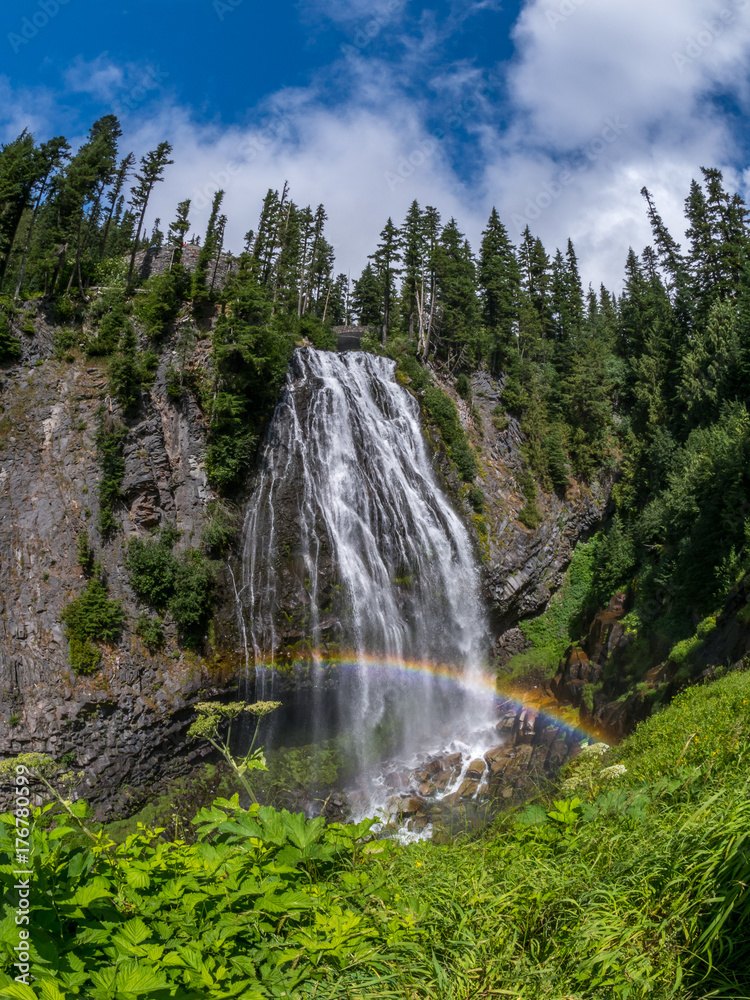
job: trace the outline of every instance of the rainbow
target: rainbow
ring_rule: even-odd
[[[580,732],[582,736],[597,740],[613,740],[600,727],[580,721],[578,710],[560,705],[541,688],[525,689],[518,687],[501,688],[489,667],[479,668],[468,672],[452,664],[413,660],[400,660],[350,652],[333,655],[329,652],[311,651],[303,655],[279,662],[271,658],[256,660],[255,667],[286,674],[316,666],[324,670],[365,667],[386,674],[397,674],[435,678],[442,682],[451,683],[473,693],[491,695],[518,710],[532,710],[552,723],[561,724],[570,730]]]

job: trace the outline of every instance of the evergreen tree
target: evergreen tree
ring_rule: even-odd
[[[517,260],[506,229],[494,207],[482,236],[477,277],[482,306],[482,319],[489,332],[492,363],[497,367],[508,357],[508,352],[517,348],[516,337],[517,320],[520,290],[520,273]]]
[[[401,252],[402,244],[400,232],[389,217],[385,226],[380,235],[380,242],[376,250],[369,258],[374,264],[373,270],[378,279],[382,304],[382,344],[386,345],[389,328],[393,319],[391,307],[396,295],[395,280],[401,269],[396,266],[401,259]]]
[[[363,326],[381,327],[383,321],[382,302],[380,283],[373,269],[372,265],[368,263],[365,267],[359,279],[354,282],[354,288],[352,298],[352,307],[358,318],[359,324]]]
[[[64,138],[60,136],[43,143],[35,153],[37,160],[36,199],[28,225],[26,239],[19,267],[14,296],[19,297],[24,280],[27,261],[35,226],[43,200],[49,189],[55,172],[60,170],[65,159],[69,156],[70,146]]]
[[[732,303],[716,299],[711,309],[706,325],[700,328],[682,358],[679,385],[679,393],[690,428],[717,420],[722,403],[732,395],[740,360],[740,351],[737,325],[736,308]]]
[[[1,288],[10,262],[11,252],[24,211],[30,204],[33,189],[39,180],[39,161],[36,155],[33,136],[25,130],[18,138],[0,149],[0,286]]]
[[[167,237],[168,245],[172,247],[171,269],[181,266],[183,249],[190,226],[189,215],[191,201],[188,199],[178,203],[175,220],[169,224]]]
[[[165,168],[174,162],[168,158],[173,150],[169,142],[161,142],[156,149],[141,157],[141,172],[136,175],[137,184],[131,193],[131,201],[136,219],[135,234],[131,255],[125,293],[129,294],[131,286],[135,260],[146,211],[151,194],[156,183],[162,181]]]
[[[192,278],[191,295],[195,303],[207,300],[211,294],[207,282],[207,277],[210,263],[217,256],[220,236],[223,240],[223,227],[219,213],[225,194],[224,190],[218,190],[214,195],[205,237],[203,244],[200,250]]]
[[[436,254],[436,280],[439,309],[438,324],[438,348],[447,355],[457,352],[461,363],[475,364],[479,359],[482,347],[477,294],[476,268],[469,245],[460,232],[453,218],[446,225],[441,234]]]
[[[402,313],[404,324],[404,330],[410,341],[414,341],[415,320],[424,283],[424,272],[427,247],[426,246],[423,215],[418,203],[415,199],[409,208],[402,228],[403,264],[402,297]]]

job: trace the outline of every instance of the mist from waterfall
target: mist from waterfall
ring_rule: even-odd
[[[478,569],[469,534],[441,488],[423,434],[417,400],[396,381],[394,361],[362,352],[338,354],[303,347],[295,352],[286,385],[268,432],[258,481],[245,517],[238,603],[250,670],[256,670],[256,697],[271,697],[279,686],[278,666],[290,658],[307,664],[310,679],[303,700],[312,739],[326,739],[334,728],[352,733],[360,771],[366,773],[389,739],[388,753],[414,753],[427,742],[438,743],[483,722],[489,698],[470,693],[471,685],[447,685],[428,673],[405,669],[411,664],[449,664],[468,680],[481,673],[489,642]]]

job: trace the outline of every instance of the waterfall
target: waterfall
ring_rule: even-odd
[[[303,348],[295,351],[287,381],[268,432],[258,480],[244,522],[241,574],[236,590],[250,668],[256,671],[256,697],[269,697],[279,686],[284,664],[307,663],[308,683],[302,705],[314,739],[325,738],[334,726],[352,731],[360,770],[365,771],[383,747],[375,736],[389,734],[389,752],[414,753],[427,742],[444,740],[486,718],[487,693],[479,700],[469,684],[447,685],[435,677],[438,665],[447,665],[468,682],[480,675],[489,642],[478,569],[469,534],[441,488],[422,431],[418,402],[396,379],[394,361],[361,352],[338,354]]]

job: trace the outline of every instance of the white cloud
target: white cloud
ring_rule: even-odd
[[[108,58],[107,53],[103,53],[93,60],[87,61],[80,56],[75,58],[64,74],[64,81],[67,89],[74,93],[84,93],[103,101],[110,101],[123,87],[127,68],[117,65]]]
[[[728,93],[747,114],[750,23],[748,0],[680,0],[680,4],[642,0],[527,0],[514,28],[515,56],[486,87],[487,74],[466,60],[431,69],[429,53],[439,51],[440,33],[427,17],[420,38],[408,48],[406,35],[389,39],[392,52],[408,53],[399,61],[384,62],[366,45],[349,47],[345,58],[318,75],[308,87],[278,91],[247,112],[251,127],[197,122],[189,109],[175,105],[165,85],[124,102],[148,67],[115,66],[104,55],[90,63],[75,62],[67,75],[68,89],[108,95],[123,117],[124,146],[140,155],[166,137],[173,143],[175,163],[155,192],[149,222],[158,214],[166,226],[178,201],[193,197],[195,231],[204,230],[213,191],[225,187],[229,245],[238,250],[248,229],[255,228],[264,191],[288,180],[297,203],[325,204],[339,269],[358,275],[388,215],[400,222],[412,199],[437,206],[445,219],[454,215],[476,249],[490,208],[496,205],[515,239],[527,221],[551,253],[571,236],[579,253],[584,281],[618,288],[629,244],[639,250],[651,239],[640,187],[652,189],[660,212],[679,240],[684,230],[683,201],[701,165],[724,167],[728,181],[748,188],[750,173],[731,170],[740,160],[731,118],[713,98]],[[44,118],[53,121],[54,103],[49,96],[13,92],[0,79],[0,98],[7,95],[6,112],[15,129],[28,113],[39,135]],[[325,6],[328,16],[358,27],[357,19],[388,10],[358,3]],[[451,14],[454,24],[483,6],[463,2]],[[416,61],[425,74],[425,87],[415,93]],[[393,6],[393,36],[404,9]],[[456,157],[472,156],[471,172]]]
[[[694,0],[657,4],[650,0],[531,0],[524,8],[513,32],[518,52],[507,73],[515,123],[502,135],[485,134],[486,194],[493,196],[515,235],[521,227],[510,220],[524,218],[551,248],[562,244],[569,232],[577,247],[586,279],[618,285],[627,248],[631,243],[638,250],[651,239],[639,190],[645,185],[655,193],[660,212],[679,240],[684,232],[683,205],[691,178],[699,174],[699,166],[728,166],[738,157],[731,122],[710,99],[718,92],[733,94],[738,101],[746,101],[750,27],[747,0]],[[560,183],[561,168],[570,161],[574,165],[565,183]]]

